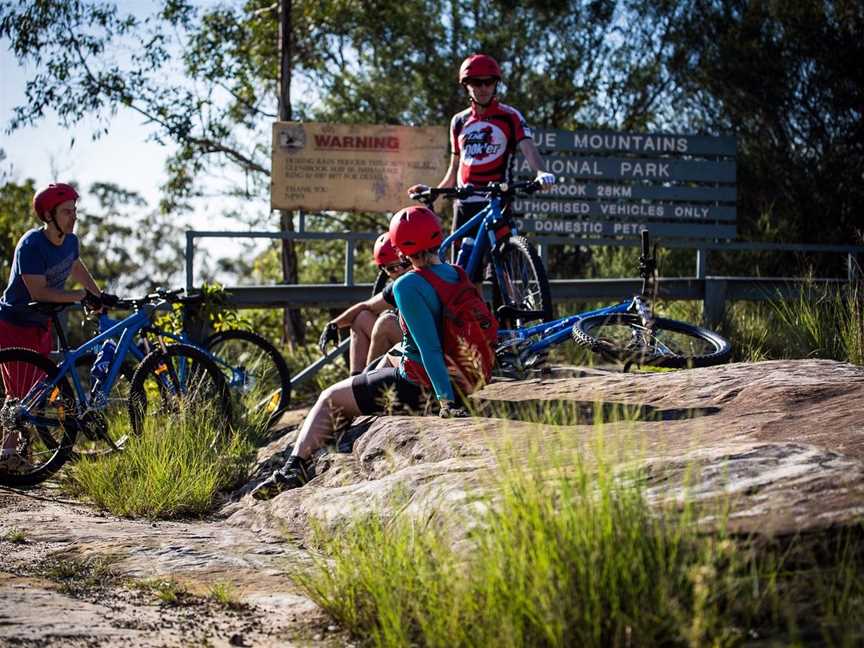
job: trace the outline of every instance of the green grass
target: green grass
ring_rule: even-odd
[[[725,502],[714,506],[716,529],[705,534],[696,523],[700,513],[692,504],[648,505],[644,473],[609,464],[604,458],[610,452],[599,443],[589,451],[595,457],[589,465],[586,452],[534,449],[526,458],[502,454],[500,475],[489,490],[493,494],[466,540],[455,545],[444,529],[453,528],[445,511],[429,517],[427,522],[375,515],[359,520],[335,536],[317,533],[320,552],[312,567],[297,576],[298,585],[335,620],[367,644],[377,646],[726,646],[766,637],[783,645],[806,645],[814,634],[831,643],[852,646],[864,612],[864,589],[860,538],[830,556],[832,561],[816,578],[800,550],[792,561],[788,547],[766,550],[725,535]]]
[[[75,556],[55,554],[46,558],[38,565],[38,573],[59,583],[62,592],[75,596],[80,596],[96,590],[103,590],[113,585],[119,580],[115,569],[116,557],[107,555],[100,555],[83,558]]]
[[[174,606],[181,605],[187,602],[192,602],[194,598],[183,584],[172,578],[150,578],[135,581],[131,581],[127,584],[132,588],[147,592],[153,593],[158,600],[165,605]]]
[[[254,446],[250,440],[251,431],[223,430],[225,423],[198,416],[178,414],[173,416],[147,418],[142,437],[132,437],[121,452],[95,459],[83,458],[71,465],[66,473],[65,486],[74,495],[83,497],[116,515],[128,517],[171,518],[202,515],[213,507],[219,492],[240,484],[246,478],[254,460]],[[212,443],[218,434],[222,434],[220,443]],[[123,421],[115,421],[115,425],[123,425]]]
[[[770,359],[823,358],[849,362],[858,365],[864,365],[864,288],[858,284],[836,289],[821,290],[814,284],[804,286],[796,299],[788,300],[776,299],[765,303],[755,302],[738,302],[731,305],[727,312],[727,319],[723,332],[732,342],[736,360],[757,361]]]
[[[235,610],[245,608],[244,604],[240,601],[239,594],[234,584],[228,581],[219,581],[212,584],[209,589],[208,598],[219,605],[226,608]]]
[[[25,544],[27,541],[26,531],[18,528],[14,527],[9,529],[0,536],[0,540],[1,540],[15,544]]]

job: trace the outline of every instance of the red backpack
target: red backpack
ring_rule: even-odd
[[[456,283],[449,283],[441,279],[430,268],[415,269],[435,290],[442,304],[443,323],[440,329],[443,354],[448,371],[456,389],[466,395],[475,391],[490,382],[495,361],[498,325],[475,286],[461,267],[451,266],[458,271],[459,279]],[[427,387],[432,386],[422,363],[406,358],[404,366],[408,377]],[[403,330],[407,327],[400,317]]]

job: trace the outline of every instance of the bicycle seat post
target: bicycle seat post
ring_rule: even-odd
[[[60,312],[56,311],[51,314],[52,323],[56,332],[60,349],[66,353],[69,349],[68,342],[65,331],[60,318]]]

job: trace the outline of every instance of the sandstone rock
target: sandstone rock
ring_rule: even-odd
[[[649,475],[648,496],[659,501],[680,498],[686,473],[693,473],[686,488],[701,501],[730,497],[732,508],[729,522],[735,531],[786,534],[810,531],[855,520],[864,510],[864,368],[831,361],[806,360],[734,364],[688,371],[629,374],[562,368],[536,380],[495,382],[473,397],[482,417],[454,420],[431,417],[381,417],[373,421],[349,454],[330,454],[318,467],[324,470],[304,488],[285,493],[266,503],[255,503],[247,496],[229,510],[229,523],[261,529],[283,528],[304,535],[311,517],[335,528],[354,516],[378,510],[390,515],[405,514],[428,518],[443,510],[459,513],[464,525],[476,517],[477,495],[489,490],[498,454],[506,447],[520,457],[534,444],[549,448],[558,448],[564,440],[588,454],[598,433],[621,461],[643,463]],[[551,406],[565,416],[567,426],[542,421],[542,412]],[[506,420],[517,413],[525,420]]]

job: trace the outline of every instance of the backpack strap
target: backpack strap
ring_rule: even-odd
[[[448,303],[456,293],[460,292],[464,287],[466,283],[473,288],[474,286],[464,269],[457,265],[450,265],[457,271],[458,277],[457,282],[453,283],[448,282],[442,279],[433,271],[429,268],[420,268],[414,270],[430,284],[437,293],[443,304]]]

